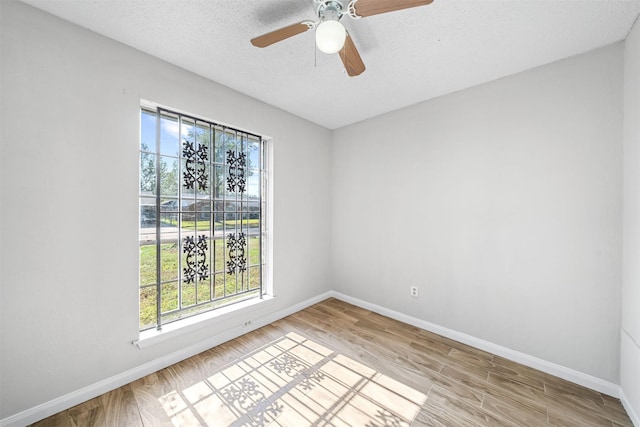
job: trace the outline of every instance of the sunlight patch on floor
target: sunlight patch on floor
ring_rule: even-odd
[[[426,395],[343,355],[329,349],[296,333],[290,333],[264,347],[221,369],[213,375],[182,390],[174,390],[160,397],[159,402],[175,426],[225,425],[232,426],[300,426],[307,425],[348,426],[359,425],[371,427],[380,426],[408,426],[415,418],[426,399]]]

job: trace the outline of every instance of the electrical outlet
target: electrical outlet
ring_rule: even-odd
[[[412,286],[410,289],[410,295],[415,298],[419,297],[418,296],[418,288],[416,286]]]
[[[252,324],[252,320],[245,320],[242,324],[243,327],[247,327],[251,325]]]

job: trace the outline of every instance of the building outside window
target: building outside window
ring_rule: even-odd
[[[265,142],[261,136],[162,108],[141,107],[139,216],[140,268],[140,330],[159,328],[164,324],[249,299],[262,297],[265,262],[265,219],[266,157]]]

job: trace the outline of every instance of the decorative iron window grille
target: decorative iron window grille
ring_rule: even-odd
[[[251,298],[263,296],[265,184],[265,149],[262,137],[184,114],[160,108],[154,110],[143,107],[141,111],[140,178],[140,330],[159,328],[164,324]]]

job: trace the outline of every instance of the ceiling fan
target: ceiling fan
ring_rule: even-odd
[[[349,76],[356,76],[364,72],[365,66],[351,37],[339,21],[345,14],[354,19],[420,6],[432,4],[433,0],[350,0],[345,9],[342,0],[313,0],[317,5],[317,15],[320,21],[304,21],[284,27],[252,39],[251,43],[256,47],[263,48],[275,43],[312,29],[316,29],[316,44],[319,50],[327,54],[338,53]]]

